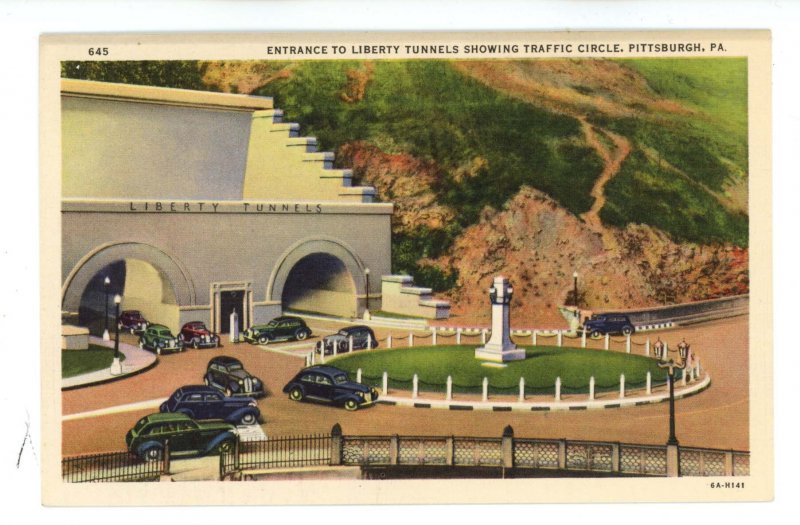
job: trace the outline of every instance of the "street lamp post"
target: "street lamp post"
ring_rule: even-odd
[[[102,337],[104,341],[109,341],[110,339],[108,327],[108,313],[109,293],[109,289],[110,279],[107,275],[104,279],[105,310],[104,325],[104,331]]]
[[[114,354],[114,358],[111,366],[110,373],[113,375],[120,375],[122,372],[119,348],[119,324],[121,296],[118,294],[114,296],[115,310],[115,333]]]
[[[364,319],[370,319],[369,307],[370,295],[370,278],[369,280],[370,273],[370,269],[365,267],[364,273],[365,271],[366,289],[366,301],[365,308]]]
[[[574,301],[573,306],[577,307],[579,306],[578,295],[578,290],[577,285],[578,275],[577,271],[573,271],[573,299]]]
[[[690,346],[683,340],[678,346],[679,362],[672,358],[668,358],[669,349],[659,338],[654,346],[654,350],[658,363],[659,367],[668,369],[669,399],[669,437],[667,441],[668,452],[668,475],[680,476],[680,470],[679,460],[677,456],[679,443],[675,431],[675,400],[674,393],[675,371],[677,369],[684,371],[687,365]],[[674,465],[674,472],[670,473],[670,464]],[[674,461],[669,461],[669,456],[674,456]]]

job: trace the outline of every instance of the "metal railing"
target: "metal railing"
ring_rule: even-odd
[[[157,480],[168,469],[167,465],[168,461],[163,458],[151,461],[143,460],[128,452],[118,452],[68,458],[62,459],[62,481],[71,483],[94,482],[141,481],[148,481]]]
[[[331,466],[449,466],[541,469],[603,473],[609,475],[655,476],[749,476],[749,452],[689,447],[679,447],[670,455],[668,445],[648,445],[612,442],[552,439],[516,438],[511,427],[506,427],[501,437],[429,436],[344,436],[336,424],[330,434],[278,437],[260,441],[238,442],[232,451],[219,454],[219,479],[241,479],[243,473],[251,479],[260,472],[283,468]],[[63,459],[62,476],[65,482],[135,481],[157,480],[169,471],[169,455],[155,461],[145,461],[125,452]]]

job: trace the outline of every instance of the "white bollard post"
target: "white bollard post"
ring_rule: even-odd
[[[356,377],[356,381],[357,383],[361,383],[362,375],[362,369],[360,368],[357,369]]]
[[[392,348],[392,336],[391,334],[387,336],[387,348],[390,349]]]
[[[687,384],[687,370],[684,368],[685,369],[681,370],[681,385],[685,387]]]
[[[314,350],[312,350],[310,354],[310,362],[312,366],[315,364],[315,359],[316,351]]]
[[[556,377],[555,388],[555,401],[561,401],[561,381],[560,377]]]
[[[700,378],[701,375],[700,360],[699,358],[696,358],[696,367],[695,365],[696,371],[696,377],[699,378]]]
[[[310,365],[310,357],[311,356],[307,355],[305,357],[305,367],[311,366]]]
[[[481,344],[484,345],[486,344],[486,329],[482,329],[481,332]]]
[[[533,330],[532,335],[532,345],[535,346],[537,345],[537,331],[535,330]]]
[[[619,397],[624,399],[625,395],[625,378],[624,374],[620,374],[620,392]]]
[[[367,336],[367,345],[366,350],[371,350],[372,348],[372,337],[370,333],[368,333]]]
[[[320,352],[320,363],[323,364],[325,363],[325,346],[323,345],[321,345]]]
[[[483,379],[482,386],[482,401],[486,402],[488,399],[488,378],[484,377]]]
[[[562,332],[560,329],[557,333],[557,345],[558,347],[562,347]]]
[[[382,375],[382,395],[387,395],[388,389],[388,372],[384,371]]]
[[[354,348],[353,347],[353,336],[350,336],[349,339],[349,347],[348,351],[351,352],[353,352]]]
[[[460,345],[461,343],[461,328],[457,328],[456,331],[456,341],[457,345]]]
[[[446,385],[446,400],[448,401],[452,400],[452,377],[448,375]]]
[[[646,393],[647,395],[651,395],[652,391],[652,380],[651,373],[652,372],[648,371],[646,377]]]
[[[629,333],[626,337],[626,353],[630,354],[631,352],[631,336]]]
[[[432,327],[432,342],[433,346],[437,346],[437,332],[436,327]]]
[[[519,383],[519,402],[521,403],[525,401],[525,382],[524,377],[521,377]]]
[[[609,350],[610,346],[610,337],[608,333],[605,334],[604,343],[604,348],[605,350]]]
[[[582,348],[586,348],[586,330],[584,330],[582,331],[581,340],[581,346]]]
[[[650,340],[649,336],[646,340],[645,347],[645,356],[649,357],[650,353],[650,348],[651,342],[650,344]]]
[[[414,337],[413,333],[409,333],[409,342],[408,346],[411,347],[413,346]]]
[[[413,374],[412,387],[412,398],[416,399],[418,396],[418,378],[417,374]]]
[[[338,352],[338,341],[334,341],[333,350],[333,355],[335,358]]]
[[[590,376],[589,389],[589,400],[594,400],[595,398],[595,380],[594,376]]]

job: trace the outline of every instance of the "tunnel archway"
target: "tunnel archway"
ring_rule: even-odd
[[[62,289],[62,314],[67,322],[89,327],[93,333],[102,333],[105,323],[105,302],[107,297],[109,317],[114,315],[113,297],[116,293],[122,296],[121,310],[140,310],[149,321],[165,325],[175,332],[179,327],[179,304],[194,304],[194,288],[185,270],[176,260],[157,248],[139,243],[123,243],[102,246],[85,256],[69,273]],[[103,282],[107,276],[110,282],[107,288]]]
[[[332,239],[309,239],[297,243],[285,252],[270,278],[267,295],[273,302],[280,302],[283,310],[311,312],[350,318],[359,316],[361,306],[358,299],[364,295],[365,285],[364,266],[351,249],[343,243]]]

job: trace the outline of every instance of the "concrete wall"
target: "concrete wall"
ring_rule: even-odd
[[[616,310],[612,311],[626,313],[634,324],[652,324],[670,321],[681,324],[688,324],[721,318],[747,314],[749,310],[749,295],[743,295],[697,302],[635,310]]]

